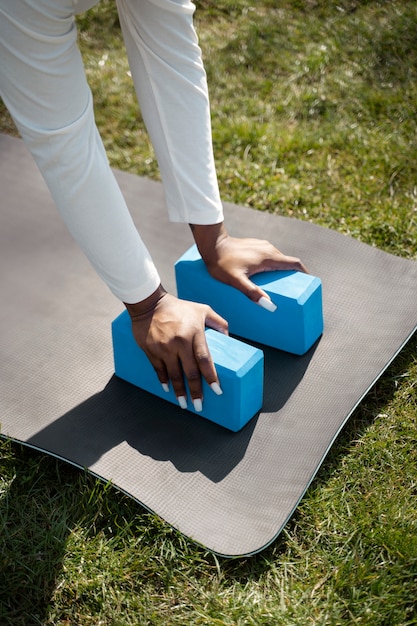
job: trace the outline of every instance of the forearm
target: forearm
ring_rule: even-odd
[[[44,10],[37,1],[23,3],[8,0],[0,2],[0,92],[20,132],[44,177],[53,198],[69,230],[99,275],[121,301],[136,302],[147,298],[158,287],[160,280],[149,253],[140,237],[107,159],[104,148],[95,125],[91,93],[86,80],[82,59],[77,48],[77,36],[72,16],[64,6],[54,9],[53,5],[62,3],[45,3]]]

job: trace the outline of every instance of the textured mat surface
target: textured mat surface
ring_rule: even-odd
[[[254,553],[269,544],[280,532],[303,495],[336,436],[355,407],[417,328],[417,263],[391,256],[337,233],[308,223],[259,213],[246,208],[226,206],[227,224],[232,235],[268,238],[284,251],[302,257],[312,273],[322,278],[325,331],[318,343],[302,358],[265,348],[265,390],[263,411],[236,435],[118,380],[113,375],[110,322],[123,309],[94,274],[62,224],[39,173],[21,141],[0,135],[0,178],[1,200],[0,223],[0,417],[1,433],[75,463],[112,482],[188,536],[217,553],[230,556]],[[186,226],[168,224],[161,185],[127,174],[116,174],[142,235],[151,250],[167,289],[175,290],[173,263],[193,242]]]

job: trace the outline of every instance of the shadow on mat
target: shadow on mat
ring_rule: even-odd
[[[239,433],[233,433],[203,418],[196,416],[127,383],[113,376],[104,389],[53,422],[25,443],[47,451],[84,467],[91,467],[107,452],[124,441],[141,454],[157,461],[170,461],[178,471],[186,473],[199,471],[213,482],[221,482],[243,459],[259,419],[267,419],[266,413],[276,413],[284,405],[304,375],[315,349],[313,347],[305,356],[297,357],[270,349],[265,349],[265,380],[263,416],[258,414]]]
[[[299,356],[256,344],[264,353],[264,397],[262,411],[264,413],[278,413],[285,405],[303,378],[322,338],[319,338],[305,355]],[[278,414],[275,418],[279,419]]]
[[[103,390],[68,412],[28,440],[28,444],[53,453],[84,467],[91,467],[107,452],[124,441],[141,454],[157,461],[169,461],[181,472],[200,472],[215,483],[220,481],[242,460],[256,424],[257,416],[243,429],[236,434],[171,404],[113,376]],[[137,468],[140,473],[141,468],[139,459]]]

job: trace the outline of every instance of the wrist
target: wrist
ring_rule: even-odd
[[[228,234],[224,225],[224,221],[217,224],[207,225],[203,225],[189,224],[196,244],[201,256],[207,265],[216,260],[217,256],[217,248],[221,242],[225,240],[228,236]]]
[[[134,321],[149,313],[154,310],[158,303],[167,293],[161,283],[156,290],[148,297],[141,301],[136,303],[123,303],[125,306],[133,322]]]

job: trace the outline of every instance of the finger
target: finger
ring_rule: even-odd
[[[183,372],[189,388],[190,396],[196,410],[201,412],[202,408],[203,393],[202,395],[202,385],[200,365],[204,368],[205,367],[204,362],[211,358],[207,347],[199,340],[194,346],[194,341],[189,350],[184,351],[180,356],[181,363]]]
[[[153,360],[148,354],[148,357],[154,369],[160,383],[162,387],[165,392],[169,392],[169,378],[165,364],[162,360],[154,358]]]
[[[305,273],[309,273],[308,269],[306,267],[300,259],[296,257],[289,256],[283,255],[283,260],[285,264],[285,269],[299,271]]]
[[[216,369],[207,343],[205,334],[200,335],[196,335],[194,339],[193,348],[195,358],[201,375],[212,389],[215,390],[219,388],[219,382]],[[193,396],[192,391],[191,394]]]
[[[305,273],[309,273],[307,268],[299,258],[285,255],[278,250],[276,250],[276,254],[267,261],[266,261],[253,272],[248,275],[252,275],[255,273],[266,271],[283,270],[288,270],[299,271]]]
[[[243,273],[239,275],[234,277],[230,284],[236,288],[240,291],[252,301],[257,303],[262,298],[269,300],[269,297],[264,290],[251,281],[249,277]]]
[[[168,376],[171,383],[179,404],[181,408],[187,408],[187,395],[185,386],[184,381],[184,376],[180,360],[177,356],[174,357],[170,356],[169,360],[166,361],[165,364]]]
[[[206,326],[227,335],[229,334],[228,327],[228,322],[222,317],[214,311],[211,307],[207,306],[207,310],[206,314],[205,323]]]
[[[273,312],[278,308],[272,301],[269,295],[263,290],[249,279],[245,273],[235,279],[232,284],[251,300],[269,312]]]
[[[172,360],[170,367],[171,376],[168,372],[167,366],[163,360],[148,353],[148,357],[153,367],[164,392],[169,393],[169,382],[171,378],[173,384],[173,388],[177,398],[186,397],[182,374],[181,367],[177,360]],[[185,403],[181,400],[178,404],[182,405]]]

